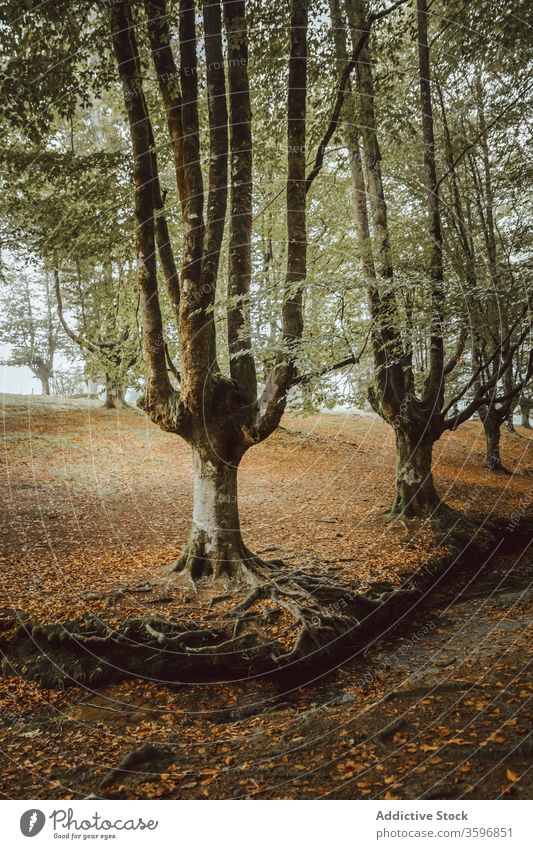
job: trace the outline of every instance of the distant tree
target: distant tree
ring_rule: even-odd
[[[491,387],[478,411],[486,436],[486,467],[493,471],[504,471],[500,453],[501,427],[505,424],[513,431],[513,415],[520,393],[531,376],[528,333],[522,340],[519,317],[522,313],[528,327],[528,294],[530,275],[531,245],[524,235],[530,215],[528,204],[519,197],[513,202],[518,174],[507,160],[505,167],[500,166],[507,147],[510,133],[514,134],[520,117],[507,97],[507,84],[502,94],[499,88],[499,74],[494,78],[474,67],[467,91],[453,92],[446,105],[446,96],[438,85],[448,192],[444,216],[449,242],[449,254],[457,272],[464,281],[465,302],[471,327],[472,365],[478,374],[472,386],[476,392],[487,381]],[[453,119],[455,98],[460,98],[462,115]],[[490,101],[497,118],[487,119],[487,105]],[[475,144],[468,144],[469,137],[475,139]]]
[[[64,345],[59,322],[55,310],[53,290],[48,274],[40,276],[19,269],[15,274],[8,273],[9,282],[5,283],[0,294],[2,314],[0,321],[0,341],[11,346],[10,356],[3,361],[4,365],[28,367],[36,378],[41,382],[42,395],[51,395],[55,355]]]
[[[137,320],[138,300],[133,288],[129,268],[110,261],[100,268],[82,266],[77,262],[74,271],[61,273],[57,267],[53,270],[56,307],[60,323],[66,335],[80,350],[86,361],[86,372],[92,375],[93,381],[103,379],[105,387],[105,407],[114,408],[125,403],[125,394],[134,368],[141,359],[140,341]],[[74,316],[74,327],[65,313],[63,288],[66,284],[70,314]]]
[[[52,287],[59,320],[66,335],[77,347],[94,379],[105,384],[106,406],[111,407],[123,402],[125,391],[141,355],[137,320],[138,296],[132,271],[133,255],[131,242],[133,231],[131,200],[123,182],[129,177],[126,157],[119,147],[122,143],[115,125],[117,108],[108,96],[105,107],[93,105],[67,123],[58,121],[53,145],[48,149],[16,140],[3,154],[4,164],[1,175],[5,191],[0,207],[0,219],[4,233],[4,243],[9,247],[14,243],[54,278]],[[100,149],[95,153],[87,149],[86,136],[89,132],[96,135]]]
[[[521,416],[521,426],[526,429],[531,429],[530,419],[529,418],[531,411],[533,408],[533,398],[530,396],[524,394],[520,396],[519,405]]]

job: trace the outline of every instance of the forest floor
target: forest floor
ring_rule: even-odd
[[[530,680],[527,676],[533,554],[520,550],[464,566],[454,588],[443,587],[397,629],[343,665],[302,688],[257,677],[231,683],[190,684],[131,679],[104,686],[47,690],[10,672],[8,661],[0,678],[2,795],[11,798],[83,798],[88,796],[132,798],[469,798],[524,797],[531,793]],[[138,410],[104,411],[98,402],[4,396],[0,605],[52,623],[91,614],[119,618],[151,614],[196,616],[199,600],[188,588],[170,583],[163,572],[187,540],[191,511],[192,477],[190,451],[181,440],[154,427]],[[435,537],[427,523],[390,523],[385,516],[393,496],[394,456],[392,431],[373,416],[323,414],[304,418],[287,414],[279,431],[245,456],[240,474],[242,529],[248,547],[264,556],[282,559],[288,566],[329,573],[358,590],[383,581],[399,585],[435,552]],[[436,446],[435,475],[439,491],[450,505],[471,516],[498,517],[518,526],[532,514],[533,443],[527,431],[503,435],[502,455],[511,475],[488,473],[483,468],[483,434],[479,422],[466,423],[456,434],[446,434]]]

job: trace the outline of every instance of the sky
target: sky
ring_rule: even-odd
[[[41,390],[40,381],[33,376],[29,368],[0,365],[0,393],[30,394],[40,394]],[[0,360],[6,359],[9,355],[9,345],[0,344]]]

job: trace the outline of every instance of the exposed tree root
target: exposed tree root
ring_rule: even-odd
[[[240,540],[219,555],[215,563],[197,544],[192,552],[189,547],[179,560],[171,566],[170,571],[184,574],[194,587],[221,582],[226,589],[241,590],[246,587],[248,594],[226,616],[231,636],[223,641],[223,651],[238,649],[240,638],[252,635],[258,623],[278,618],[283,611],[287,612],[293,624],[294,638],[291,647],[282,648],[275,642],[271,644],[271,660],[278,664],[299,658],[307,651],[322,650],[328,642],[345,636],[380,603],[379,599],[357,595],[348,588],[335,583],[323,576],[288,570],[280,560],[266,561],[249,551]],[[233,592],[226,592],[211,599],[211,606],[231,598]],[[207,650],[218,651],[217,646],[208,646]]]
[[[190,584],[196,589],[198,585],[217,582],[227,589],[241,585],[254,587],[268,576],[273,568],[282,565],[281,561],[266,561],[249,551],[242,541],[239,533],[234,538],[231,536],[217,547],[216,557],[210,554],[208,546],[201,537],[188,544],[180,557],[169,566],[167,574],[171,575],[175,573],[186,576]]]
[[[114,591],[111,593],[85,593],[81,596],[87,600],[105,600],[108,606],[115,604],[121,599],[130,594],[146,594],[152,592],[154,585],[150,582],[143,582],[132,587],[124,587]]]
[[[402,504],[397,501],[394,504],[390,512],[386,514],[389,521],[394,522],[400,522],[407,530],[418,522],[423,521],[429,522],[433,530],[438,533],[446,533],[453,532],[455,528],[461,531],[472,527],[473,523],[466,517],[445,503],[444,501],[439,500],[423,510],[413,514],[411,510],[402,508]]]
[[[92,684],[132,675],[168,682],[248,677],[252,675],[290,673],[292,677],[331,667],[377,639],[411,612],[426,594],[444,579],[450,580],[451,565],[471,562],[473,557],[485,555],[507,532],[501,527],[473,533],[471,523],[462,523],[446,534],[447,553],[433,559],[421,568],[400,589],[378,583],[366,593],[359,594],[322,576],[285,569],[251,555],[237,565],[239,575],[246,580],[238,603],[230,609],[226,605],[213,626],[201,626],[193,621],[175,622],[156,615],[126,620],[116,624],[91,616],[82,621],[48,624],[31,621],[22,614],[6,610],[0,618],[1,647],[4,655],[3,671],[7,674],[19,673],[36,680],[45,686],[63,686],[76,683]],[[232,598],[233,592],[211,598],[211,607]],[[528,528],[519,535],[508,532],[518,542]]]
[[[484,467],[485,471],[507,475],[511,475],[513,473],[508,469],[500,462],[487,462]]]
[[[151,743],[145,743],[126,754],[117,766],[106,773],[100,783],[100,789],[104,790],[109,786],[127,778],[136,771],[141,771],[147,775],[160,774],[164,768],[174,760],[175,754],[167,747],[157,746]]]

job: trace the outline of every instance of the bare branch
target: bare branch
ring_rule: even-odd
[[[306,192],[309,191],[315,179],[322,169],[325,153],[329,143],[339,123],[348,82],[352,72],[356,66],[360,54],[369,36],[372,24],[377,21],[389,15],[399,7],[405,4],[409,0],[399,0],[386,9],[378,13],[370,15],[363,25],[359,39],[355,45],[350,59],[343,69],[340,75],[335,103],[327,129],[317,149],[314,164],[306,179],[305,186]]]

